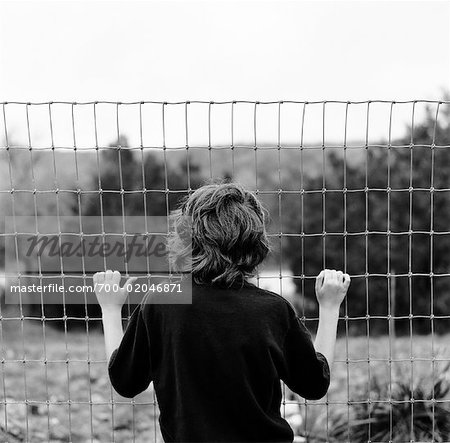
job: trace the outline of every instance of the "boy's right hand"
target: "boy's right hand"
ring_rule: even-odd
[[[317,299],[320,307],[329,309],[334,308],[338,309],[345,297],[350,284],[350,276],[340,271],[325,269],[320,272],[316,279],[315,290]]]
[[[120,286],[121,276],[120,272],[116,271],[108,270],[105,272],[97,272],[93,277],[94,289],[99,303],[102,309],[102,311],[107,309],[118,310],[120,311],[127,298],[130,289],[137,278],[136,277],[132,277],[127,280],[123,287]]]

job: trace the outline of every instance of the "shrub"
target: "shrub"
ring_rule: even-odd
[[[372,379],[370,403],[359,403],[353,402],[351,406],[351,418],[349,423],[346,415],[342,414],[334,418],[331,428],[331,438],[336,441],[349,441],[353,442],[382,441],[402,442],[409,441],[428,441],[441,442],[450,440],[450,396],[450,384],[446,377],[450,365],[447,365],[429,389],[425,388],[427,380],[423,376],[411,392],[409,380],[403,376],[393,383],[391,393],[387,383],[381,383],[377,377]]]

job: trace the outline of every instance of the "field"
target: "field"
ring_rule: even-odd
[[[63,442],[108,441],[127,442],[161,441],[157,420],[158,411],[154,401],[154,395],[151,388],[132,401],[113,394],[107,377],[102,335],[97,331],[68,331],[67,335],[48,326],[44,332],[40,321],[1,320],[3,339],[1,344],[2,360],[0,379],[0,397],[3,403],[0,407],[0,441]],[[288,400],[285,410],[293,425],[301,430],[308,430],[312,435],[323,433],[332,414],[348,411],[347,401],[368,401],[369,395],[368,375],[379,376],[386,384],[400,377],[423,387],[431,383],[433,371],[431,336],[402,337],[390,341],[387,336],[380,337],[340,338],[338,342],[332,384],[327,401],[308,402],[306,422],[304,418],[305,407],[302,399]],[[434,337],[435,374],[445,366],[439,358],[450,358],[450,335]],[[291,405],[298,400],[303,406]]]

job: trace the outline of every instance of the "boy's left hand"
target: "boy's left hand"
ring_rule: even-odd
[[[102,309],[118,309],[120,310],[125,302],[132,284],[134,283],[137,278],[136,277],[132,277],[127,280],[123,287],[120,287],[121,275],[118,271],[107,270],[106,272],[98,272],[93,276],[94,288],[98,301]]]

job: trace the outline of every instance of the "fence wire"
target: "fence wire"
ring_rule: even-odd
[[[450,405],[450,393],[443,388],[449,366],[450,304],[448,246],[450,223],[442,218],[450,206],[449,154],[450,150],[450,101],[415,100],[398,102],[375,100],[371,101],[254,102],[250,101],[205,102],[56,102],[34,103],[9,102],[2,104],[0,205],[3,215],[15,216],[30,215],[37,216],[52,215],[57,219],[60,237],[65,234],[60,217],[76,214],[81,218],[88,213],[103,218],[108,215],[122,216],[125,233],[125,216],[132,211],[142,216],[168,214],[182,197],[208,179],[237,180],[255,192],[268,208],[271,220],[268,227],[274,251],[266,266],[258,271],[256,284],[282,294],[294,304],[302,320],[313,332],[318,319],[311,287],[319,267],[340,266],[358,285],[344,302],[330,394],[320,401],[305,401],[283,387],[282,413],[293,427],[298,441],[450,441],[449,419],[441,417]],[[0,436],[9,441],[160,441],[157,400],[151,387],[137,398],[128,401],[114,393],[108,381],[98,312],[89,307],[87,301],[76,312],[63,301],[61,311],[47,309],[41,293],[41,303],[37,306],[0,304],[1,402]],[[84,262],[81,276],[66,274],[61,260],[62,282],[75,276],[87,285],[92,277]],[[42,282],[47,278],[39,264],[27,273]],[[127,321],[133,309],[129,302],[123,312]],[[19,280],[26,277],[17,258]],[[386,167],[382,174],[373,164]],[[374,254],[381,258],[374,266]],[[417,268],[418,253],[423,259]]]

